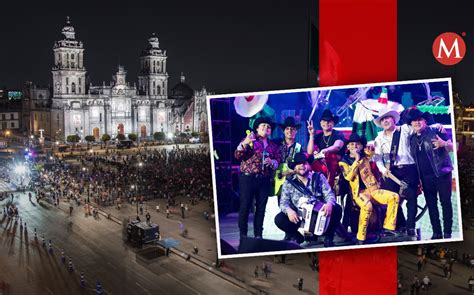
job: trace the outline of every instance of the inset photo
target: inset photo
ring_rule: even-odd
[[[250,93],[208,96],[209,123],[218,249],[219,258],[267,255],[430,243],[462,240],[461,216],[457,162],[457,144],[455,134],[454,105],[450,78],[436,79]]]

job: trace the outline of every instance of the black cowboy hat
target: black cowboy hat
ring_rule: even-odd
[[[259,125],[263,123],[266,123],[270,125],[272,130],[272,132],[275,128],[276,124],[268,117],[258,117],[254,122],[253,127],[254,131],[256,131]]]
[[[299,129],[301,126],[301,124],[295,124],[295,118],[290,116],[285,119],[283,124],[278,124],[280,128],[284,129],[283,130],[287,127],[293,127],[297,129]]]
[[[404,115],[404,122],[409,125],[410,125],[413,120],[420,118],[422,118],[426,120],[428,125],[433,124],[434,122],[432,115],[426,112],[423,112],[416,108],[409,108]]]
[[[308,157],[308,155],[304,152],[298,152],[300,153],[296,153],[293,159],[288,162],[288,167],[293,170],[294,169],[296,165],[301,164],[305,162],[307,162],[311,165],[314,160],[314,158],[312,155]]]
[[[347,144],[351,142],[358,142],[362,144],[364,147],[367,143],[367,139],[363,136],[362,137],[360,136],[356,133],[352,133],[347,141]]]
[[[338,116],[334,116],[332,112],[328,109],[327,109],[325,110],[324,110],[321,116],[320,121],[322,120],[329,121],[333,121],[335,126],[338,123],[339,119],[339,117]]]

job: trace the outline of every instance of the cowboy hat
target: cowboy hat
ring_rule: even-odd
[[[295,165],[301,164],[307,162],[311,165],[314,159],[314,158],[312,155],[308,157],[306,153],[304,152],[298,152],[300,153],[296,153],[293,159],[289,161],[288,162],[288,167],[293,170],[297,166]]]
[[[333,121],[335,126],[338,123],[339,119],[339,117],[338,116],[334,116],[332,112],[328,109],[327,109],[325,110],[324,110],[321,116],[320,121],[322,120],[329,121]]]
[[[260,124],[265,123],[269,124],[271,126],[272,132],[275,129],[276,125],[270,118],[266,117],[259,117],[254,121],[253,126],[254,131],[256,131]]]
[[[347,141],[347,145],[348,144],[351,142],[357,142],[361,143],[364,147],[367,143],[367,139],[363,136],[362,137],[360,136],[356,133],[352,133]]]
[[[379,116],[375,119],[374,120],[374,124],[378,127],[382,128],[381,124],[381,120],[384,118],[389,117],[393,117],[394,121],[395,125],[396,124],[399,122],[400,118],[400,114],[396,111],[392,109],[388,108],[386,108],[379,111]]]
[[[268,100],[268,95],[252,95],[248,96],[239,96],[235,97],[234,104],[235,109],[237,113],[241,116],[246,117],[251,117],[255,115],[262,110],[264,106]]]
[[[285,119],[283,124],[278,124],[280,128],[284,129],[283,130],[287,127],[292,127],[298,129],[301,127],[301,124],[294,124],[296,123],[294,117],[292,117],[290,116]]]
[[[408,110],[405,116],[405,123],[409,125],[410,125],[412,121],[416,119],[421,118],[425,119],[427,122],[427,124],[429,124],[433,122],[433,118],[432,118],[431,114],[427,113],[428,112],[423,112],[416,108],[412,108]]]

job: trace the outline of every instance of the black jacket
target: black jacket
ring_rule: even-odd
[[[437,178],[438,177],[449,173],[453,170],[453,166],[450,158],[449,153],[445,148],[441,148],[434,150],[434,147],[431,141],[436,138],[436,134],[437,135],[444,140],[448,140],[446,134],[440,133],[435,129],[428,126],[422,133],[421,137],[423,142],[424,148],[433,170]],[[416,163],[418,164],[416,149],[418,148],[416,134],[412,134],[410,137],[410,148],[411,152],[414,157]],[[420,176],[423,174],[423,171],[418,171]]]

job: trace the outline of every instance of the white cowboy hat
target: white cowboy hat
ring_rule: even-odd
[[[396,125],[400,119],[400,114],[395,110],[390,108],[386,108],[380,110],[376,119],[374,119],[374,124],[379,127],[382,128],[381,124],[381,120],[386,117],[392,116],[394,119]]]
[[[248,96],[239,96],[235,97],[234,104],[235,109],[237,113],[241,116],[246,117],[251,117],[261,111],[268,100],[268,95],[252,95]]]

